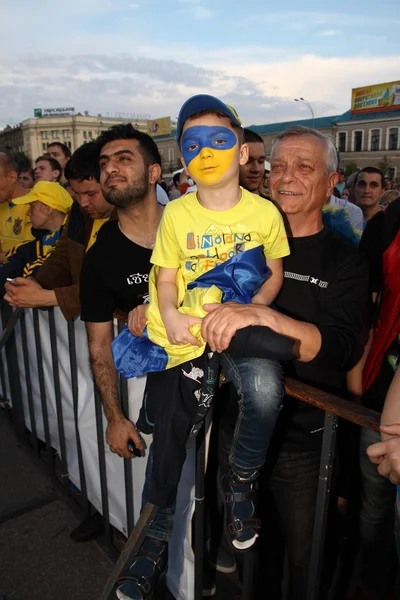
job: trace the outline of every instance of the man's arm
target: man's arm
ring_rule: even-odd
[[[284,315],[267,307],[229,303],[222,305],[206,305],[205,309],[210,313],[203,319],[202,334],[212,349],[220,352],[226,350],[233,336],[239,328],[254,325],[268,326],[276,332],[292,338],[296,340],[295,350],[297,359],[302,362],[319,361],[323,364],[328,360],[333,369],[345,370],[353,351],[364,320],[368,301],[368,272],[366,264],[361,257],[354,255],[341,265],[336,275],[329,283],[326,297],[315,317],[314,323],[306,322]]]
[[[383,441],[372,445],[367,449],[367,453],[372,463],[379,465],[378,472],[383,476],[389,479],[393,483],[400,484],[400,369],[398,368],[395,374],[388,392],[381,418],[381,429]]]
[[[221,304],[210,304],[204,305],[204,309],[209,313],[203,320],[202,327],[202,336],[208,343],[213,351],[222,352],[227,349],[233,336],[238,329],[254,325],[270,327],[275,332],[296,339],[295,349],[296,357],[300,362],[308,362],[315,358],[321,347],[321,334],[315,325],[296,320],[279,313],[268,307],[252,304],[247,305],[231,303]]]
[[[143,449],[144,445],[133,423],[124,416],[118,398],[117,374],[114,364],[111,347],[113,336],[112,321],[102,323],[86,322],[90,360],[96,386],[101,396],[104,411],[108,424],[106,432],[106,441],[112,451],[124,458],[132,458],[132,454],[128,449],[128,440],[132,440],[138,449]]]
[[[17,277],[11,282],[6,282],[4,288],[6,292],[4,298],[11,306],[24,308],[45,307],[57,306],[57,299],[54,291],[44,289],[32,278],[25,278]]]

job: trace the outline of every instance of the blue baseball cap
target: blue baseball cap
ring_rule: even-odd
[[[193,115],[203,111],[207,111],[208,110],[220,112],[236,124],[237,126],[242,127],[242,125],[236,110],[232,107],[226,104],[217,98],[210,95],[200,94],[202,95],[196,95],[188,99],[181,108],[178,116],[176,136],[177,141],[179,142],[185,122]]]

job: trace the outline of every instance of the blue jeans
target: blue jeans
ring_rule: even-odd
[[[233,361],[228,354],[222,354],[221,363],[226,375],[233,382],[239,397],[239,413],[236,424],[230,456],[230,465],[237,473],[257,472],[264,465],[271,437],[282,405],[284,393],[282,368],[279,362],[266,359],[244,359]],[[160,540],[168,541],[171,536],[175,506],[168,509],[160,508],[148,532],[148,536]],[[152,484],[151,477],[153,460],[152,453],[152,447],[150,447],[146,473],[146,478],[142,496],[142,506],[146,503]]]
[[[234,432],[229,459],[230,465],[237,474],[259,471],[264,464],[270,442],[283,402],[284,392],[282,367],[279,362],[267,359],[261,359],[257,358],[234,360],[227,354],[222,354],[221,359],[222,367],[226,375],[235,387],[238,395],[239,412]]]
[[[360,460],[362,492],[362,501],[360,513],[360,535],[361,549],[360,582],[363,588],[367,589],[374,598],[385,598],[388,590],[394,582],[396,565],[396,554],[394,530],[396,487],[388,480],[379,474],[376,466],[370,462],[365,450],[372,444],[380,441],[380,434],[369,429],[362,427],[360,439]]]

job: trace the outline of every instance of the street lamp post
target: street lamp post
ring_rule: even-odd
[[[294,101],[301,102],[307,105],[311,112],[312,118],[312,126],[314,129],[314,112],[312,107],[310,103],[302,97],[298,98],[295,98]]]

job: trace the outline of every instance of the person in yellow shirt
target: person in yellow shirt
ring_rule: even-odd
[[[18,206],[13,203],[13,199],[26,195],[27,191],[18,180],[19,171],[17,163],[11,157],[4,153],[0,153],[0,242],[1,246],[0,259],[0,263],[3,262],[5,253],[22,242],[34,240],[31,230],[32,225],[29,216],[27,216],[28,206]]]
[[[78,148],[68,162],[65,170],[75,201],[72,205],[67,222],[57,246],[34,277],[22,280],[17,287],[10,282],[5,283],[6,296],[5,300],[15,307],[26,308],[48,306],[59,306],[67,321],[80,314],[79,290],[80,274],[84,255],[97,239],[97,235],[102,225],[110,218],[113,208],[103,197],[99,181],[100,174],[97,149],[95,143],[87,143]]]
[[[230,301],[249,302],[266,306],[273,303],[283,283],[282,258],[290,253],[283,218],[271,202],[247,191],[239,186],[239,167],[248,161],[248,147],[244,142],[243,128],[235,111],[217,98],[205,94],[189,98],[180,110],[177,126],[177,140],[185,169],[197,185],[197,191],[173,201],[165,207],[151,260],[154,266],[150,279],[155,279],[155,286],[149,285],[150,301],[146,336],[153,342],[163,345],[161,328],[153,328],[159,311],[166,333],[164,344],[170,355],[174,347],[182,351],[177,367],[169,360],[164,371],[151,374],[152,385],[147,387],[146,399],[157,404],[153,449],[152,490],[145,489],[143,496],[152,503],[157,482],[155,474],[162,459],[156,448],[162,435],[157,423],[164,423],[172,413],[171,427],[176,437],[185,437],[184,413],[189,401],[186,380],[198,381],[205,376],[203,362],[194,362],[195,357],[204,353],[205,343],[199,331],[204,303]],[[283,401],[282,367],[278,361],[265,358],[233,358],[228,350],[219,356],[225,373],[235,386],[239,397],[239,412],[227,469],[221,469],[220,485],[225,505],[225,531],[235,551],[246,551],[255,543],[260,525],[256,512],[256,496],[255,483],[266,458],[268,447]],[[136,560],[131,567],[129,580],[121,582],[116,594],[120,600],[143,598],[140,587],[145,573],[142,562]],[[163,509],[158,512],[143,546],[162,555],[167,550],[154,548],[153,538],[159,540],[159,529],[164,516]],[[226,282],[225,291],[212,299],[208,295],[223,277]],[[164,470],[175,469],[175,465],[164,462]],[[168,507],[173,499],[171,495],[161,506]],[[198,389],[191,392],[197,400],[199,393]],[[167,453],[164,436],[162,453]],[[182,402],[174,398],[183,395]],[[151,587],[157,582],[148,580]]]
[[[28,205],[28,213],[35,231],[35,240],[21,244],[7,253],[3,266],[0,270],[0,295],[4,295],[4,285],[6,281],[12,279],[9,284],[19,286],[21,281],[17,278],[21,277],[25,278],[34,276],[55,248],[59,240],[73,201],[70,195],[59,183],[41,181],[36,183],[29,193],[19,198],[14,198],[14,204],[21,206]]]

